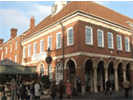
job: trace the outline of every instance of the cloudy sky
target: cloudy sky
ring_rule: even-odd
[[[5,43],[9,38],[10,40],[10,29],[13,28],[17,28],[18,30],[17,35],[21,34],[22,33],[28,29],[30,24],[30,20],[31,16],[33,16],[35,17],[35,21],[36,25],[42,20],[50,14],[51,14],[51,8],[54,3],[54,1],[0,1],[0,38],[3,38]],[[133,18],[133,1],[95,1],[95,2],[107,7],[113,10],[129,17]]]

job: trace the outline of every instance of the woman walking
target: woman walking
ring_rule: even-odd
[[[51,92],[50,96],[51,96],[53,100],[55,100],[56,92],[57,88],[55,83],[57,82],[55,81],[53,81],[53,83],[51,87]]]
[[[39,80],[38,80],[34,87],[35,89],[35,100],[40,100],[40,89]]]
[[[64,87],[64,86],[62,79],[59,83],[59,91],[60,95],[59,93],[59,99],[63,99]]]
[[[67,80],[66,90],[67,94],[67,98],[69,99],[71,94],[71,84],[69,80]]]

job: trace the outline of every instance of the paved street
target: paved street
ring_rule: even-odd
[[[109,93],[106,95],[105,96],[104,92],[96,93],[98,94],[92,93],[86,93],[83,97],[82,95],[82,99],[93,100],[122,100],[120,99],[125,100],[133,100],[133,92],[131,91],[130,90],[129,97],[128,99],[125,99],[124,94],[124,92],[113,92],[113,93],[111,96]],[[77,100],[78,98],[76,95],[75,97],[70,97],[72,98],[68,100]],[[64,99],[62,100],[67,100],[66,95],[64,95]],[[58,100],[57,96],[56,99],[57,100]],[[49,100],[51,99],[47,99],[47,100]],[[46,99],[42,99],[45,100],[46,100]]]

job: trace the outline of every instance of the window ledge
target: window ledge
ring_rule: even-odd
[[[67,45],[67,47],[75,46],[73,45],[75,44],[71,44]]]
[[[110,50],[114,50],[114,48],[107,48]]]
[[[94,47],[94,45],[92,44],[86,44],[87,46]]]
[[[130,53],[130,51],[125,51],[126,53]]]
[[[98,48],[104,49],[106,47],[98,46]]]
[[[61,50],[61,46],[60,48],[56,48],[56,50]]]

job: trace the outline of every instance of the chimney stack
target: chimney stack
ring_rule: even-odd
[[[3,44],[4,39],[1,39],[0,37],[0,44]]]
[[[31,30],[34,29],[35,25],[35,21],[34,16],[31,16],[30,23],[30,28]]]
[[[11,37],[13,38],[17,36],[17,29],[15,28],[11,28]]]

